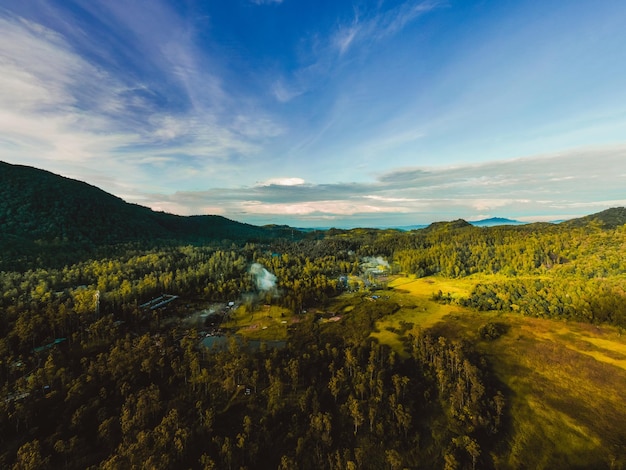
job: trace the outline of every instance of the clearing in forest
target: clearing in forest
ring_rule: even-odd
[[[293,315],[287,308],[271,305],[262,305],[256,308],[249,308],[244,305],[240,305],[237,309],[233,310],[222,324],[222,328],[229,330],[238,335],[254,340],[277,341],[287,339],[287,327],[293,320]]]
[[[433,295],[440,291],[445,295],[449,294],[452,299],[467,296],[477,281],[473,279],[452,280],[438,277],[417,278],[407,277],[400,277],[390,282],[388,287],[392,289],[385,293],[390,299],[398,304],[400,308],[397,312],[380,320],[376,324],[376,330],[370,335],[381,343],[390,345],[399,355],[405,355],[403,339],[407,333],[415,333],[433,326],[448,316],[461,314],[468,310],[460,306],[452,304],[443,304],[433,300]]]
[[[622,468],[626,454],[626,403],[623,399],[623,392],[626,388],[626,338],[617,327],[529,317],[514,313],[480,312],[454,305],[440,304],[432,300],[432,294],[441,290],[444,296],[449,292],[452,299],[467,296],[479,278],[447,279],[431,277],[421,279],[399,278],[391,283],[393,300],[402,306],[398,312],[377,322],[378,330],[371,335],[402,354],[407,332],[420,329],[452,339],[468,339],[488,361],[506,396],[509,418],[504,443],[493,455],[494,461],[502,468],[586,468],[603,461],[607,468]],[[488,323],[497,324],[502,335],[496,339],[480,337],[479,329]]]

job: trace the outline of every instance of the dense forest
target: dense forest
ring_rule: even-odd
[[[16,214],[14,206],[3,205],[0,223],[14,250],[2,253],[0,280],[0,467],[19,469],[59,468],[350,469],[444,468],[449,469],[503,468],[511,422],[510,391],[495,375],[491,362],[469,338],[447,337],[443,329],[416,329],[406,322],[401,351],[371,337],[378,321],[392,315],[402,307],[386,285],[399,273],[416,278],[478,279],[465,296],[438,290],[432,301],[456,305],[477,312],[508,312],[520,316],[626,327],[626,210],[619,208],[567,223],[479,228],[462,221],[439,223],[414,231],[358,229],[294,234],[291,229],[238,227],[232,237],[179,238],[168,236],[109,239],[93,238],[96,228],[74,228],[60,239],[54,233],[65,221],[48,220],[53,200]],[[236,333],[228,317],[269,312],[278,308],[285,328],[277,338],[259,336],[260,343]],[[597,468],[619,468],[626,465],[626,442],[620,435]],[[504,333],[502,325],[490,321],[479,330],[479,337],[492,342]],[[22,219],[42,228],[22,245],[18,238],[27,224]],[[210,306],[220,307],[191,324],[188,318]],[[210,335],[224,339],[210,348],[204,342]],[[75,253],[68,249],[74,241],[82,247]],[[63,254],[43,256],[52,247]]]
[[[3,465],[18,468],[64,467],[145,468],[254,468],[259,461],[262,468],[299,468],[374,468],[437,465],[445,460],[452,467],[464,464],[474,466],[480,461],[481,449],[490,447],[503,419],[504,399],[471,346],[425,335],[414,338],[407,346],[411,357],[400,360],[393,351],[367,338],[377,319],[394,311],[397,306],[383,300],[375,304],[362,301],[344,322],[320,325],[304,310],[323,304],[350,287],[341,282],[342,275],[363,274],[359,256],[341,240],[331,238],[319,242],[279,243],[282,253],[249,244],[226,251],[191,247],[170,248],[143,254],[130,254],[125,258],[96,260],[58,269],[2,273],[2,373],[3,393]],[[233,338],[225,349],[209,350],[199,345],[198,330],[164,326],[164,313],[139,307],[140,303],[163,292],[194,299],[225,301],[254,293],[254,303],[278,303],[298,313],[302,320],[291,325],[285,348],[253,350]],[[260,292],[248,267],[254,262],[263,265],[279,280],[275,291]]]

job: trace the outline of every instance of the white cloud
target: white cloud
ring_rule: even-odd
[[[249,214],[260,215],[271,215],[308,216],[314,214],[320,214],[336,216],[350,216],[358,214],[375,213],[407,212],[404,208],[400,207],[379,206],[359,201],[333,200],[327,200],[325,201],[314,201],[298,203],[274,203],[270,204],[257,201],[245,201],[241,203],[241,209]]]
[[[391,202],[396,203],[400,202],[407,203],[416,202],[419,200],[409,198],[395,197],[388,197],[377,195],[367,195],[362,197],[366,198],[364,199],[369,199],[377,201],[386,202]]]
[[[261,186],[273,186],[271,185],[280,186],[297,186],[305,184],[305,180],[301,178],[295,177],[284,177],[282,178],[272,178],[263,182],[258,185]]]
[[[0,44],[0,137],[11,145],[0,152],[2,159],[13,160],[26,156],[43,160],[84,160],[103,155],[120,145],[135,143],[135,137],[122,130],[111,132],[111,123],[105,114],[121,105],[117,90],[124,89],[122,84],[79,57],[59,34],[31,22],[13,18],[0,18],[0,30],[5,38]],[[100,83],[107,83],[107,87],[100,87]]]
[[[355,16],[351,23],[339,25],[331,39],[331,43],[341,56],[355,43],[369,41],[380,41],[387,37],[398,33],[410,23],[427,13],[442,6],[443,2],[434,0],[417,2],[410,0],[383,12],[376,12],[372,14],[355,12]]]
[[[0,18],[0,120],[0,160],[42,167],[66,175],[73,175],[110,191],[132,184],[144,192],[156,187],[154,172],[158,169],[161,188],[173,188],[176,180],[195,172],[197,177],[230,178],[226,170],[231,169],[230,159],[255,158],[264,143],[285,132],[270,116],[255,108],[232,104],[233,98],[222,88],[220,79],[207,70],[206,62],[194,45],[192,35],[180,21],[159,2],[152,2],[150,20],[139,20],[124,9],[90,3],[89,7],[104,21],[125,23],[135,39],[128,51],[139,67],[157,68],[157,74],[167,78],[155,84],[142,81],[135,73],[98,62],[91,54],[85,55],[73,41],[81,34],[78,30],[63,34],[31,21],[8,15]],[[167,102],[180,100],[176,107]]]

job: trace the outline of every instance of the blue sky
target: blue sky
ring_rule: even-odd
[[[460,218],[472,220],[498,215],[525,220],[553,220],[587,214],[626,203],[626,7],[621,0],[475,0],[424,1],[226,0],[217,1],[113,0],[3,0],[0,6],[0,160],[37,167],[87,182],[132,202],[179,214],[217,214],[253,224],[284,223],[296,226],[399,226]]]

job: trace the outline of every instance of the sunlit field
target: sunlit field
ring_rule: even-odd
[[[377,331],[371,335],[402,354],[406,334],[421,330],[455,339],[469,338],[488,359],[495,375],[506,391],[510,419],[506,438],[493,457],[500,468],[586,468],[599,461],[605,462],[607,468],[622,468],[626,463],[626,403],[622,397],[626,386],[626,338],[615,327],[533,318],[513,314],[481,313],[455,305],[441,304],[432,300],[432,294],[440,290],[453,298],[466,296],[478,279],[469,277],[459,280],[430,277],[421,279],[399,278],[391,283],[390,297],[402,307],[398,312],[377,322]],[[488,340],[479,337],[479,328],[489,322],[501,325],[504,332],[499,338]]]
[[[255,309],[248,309],[245,305],[241,305],[229,314],[227,319],[222,324],[223,328],[249,339],[274,341],[275,340],[285,340],[287,337],[287,327],[292,321],[293,314],[287,309],[282,307],[267,305],[263,305]]]

